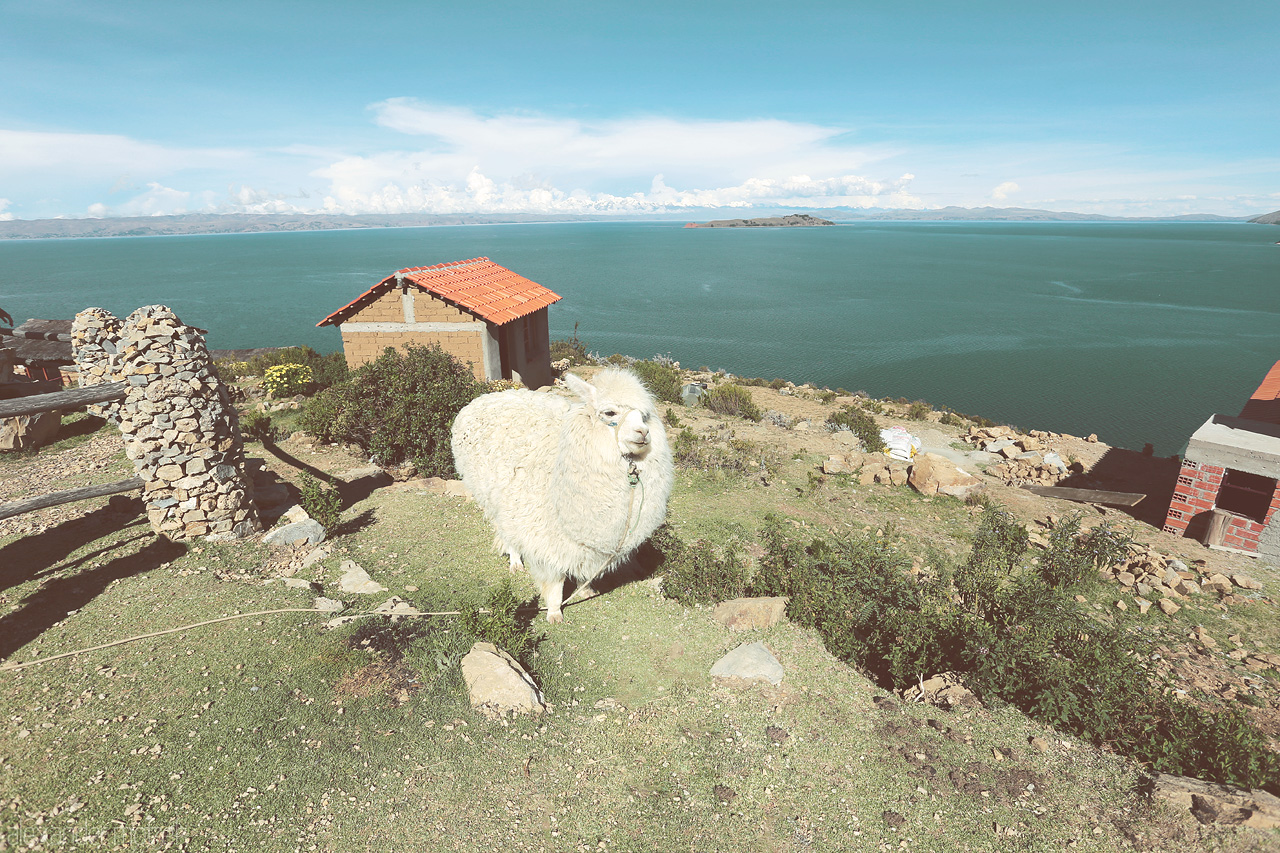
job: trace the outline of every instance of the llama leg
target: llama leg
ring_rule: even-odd
[[[556,623],[564,622],[564,618],[561,610],[563,594],[563,578],[547,582],[541,585],[541,594],[547,609],[547,618],[549,622]]]
[[[573,593],[570,597],[570,600],[584,600],[592,598],[598,594],[593,588],[590,582],[585,582],[576,587]]]
[[[509,549],[509,555],[510,559],[509,570],[513,574],[521,571],[525,568],[520,554],[514,549]]]

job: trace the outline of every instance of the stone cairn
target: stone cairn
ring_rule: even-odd
[[[79,386],[86,387],[122,380],[117,348],[123,324],[117,317],[102,308],[87,308],[76,316],[72,328],[73,352],[79,374]],[[92,415],[103,418],[119,426],[119,404],[114,403],[88,405],[86,409]]]
[[[76,316],[72,329],[73,349],[83,386],[124,379],[129,385],[125,401],[105,405],[103,415],[118,424],[123,434],[126,452],[145,484],[143,494],[150,523],[155,531],[175,539],[207,535],[221,539],[244,538],[262,529],[254,502],[252,480],[246,473],[242,437],[225,387],[214,372],[201,330],[184,325],[169,308],[157,305],[140,308],[122,322],[102,308],[85,309]]]

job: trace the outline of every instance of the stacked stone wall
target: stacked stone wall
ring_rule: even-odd
[[[84,387],[117,381],[123,378],[120,372],[117,344],[121,334],[122,322],[108,311],[95,307],[86,309],[78,314],[73,323],[72,333],[73,356],[77,364],[79,386]],[[86,410],[92,415],[102,417],[118,425],[119,421],[119,403],[109,403],[100,405],[89,405]]]
[[[236,414],[225,389],[214,371],[201,331],[183,324],[165,305],[139,308],[122,323],[103,309],[89,309],[77,315],[73,328],[73,350],[85,385],[122,379],[129,385],[126,399],[111,412],[123,433],[126,452],[145,483],[143,496],[152,528],[174,539],[206,535],[239,539],[262,529],[253,500],[252,480],[245,472],[243,445]]]

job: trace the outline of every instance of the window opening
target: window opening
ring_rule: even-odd
[[[1249,518],[1260,523],[1265,522],[1277,484],[1277,480],[1258,475],[1232,469],[1226,469],[1216,500],[1217,507]]]

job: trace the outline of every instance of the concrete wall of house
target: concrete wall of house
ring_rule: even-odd
[[[518,378],[528,388],[540,388],[553,382],[553,374],[550,364],[548,310],[544,308],[503,326],[504,334],[503,341],[509,347],[508,361],[514,378]]]
[[[401,349],[410,344],[425,346],[436,344],[462,362],[471,365],[475,377],[481,381],[498,377],[497,350],[489,324],[415,287],[404,292],[394,287],[351,315],[339,326],[348,367],[353,369],[377,358],[388,347]]]

